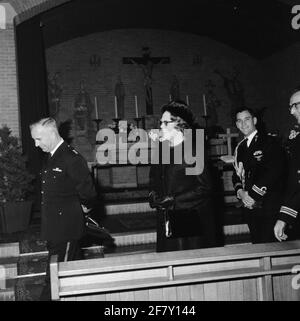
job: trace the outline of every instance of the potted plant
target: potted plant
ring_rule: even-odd
[[[26,157],[23,155],[21,146],[18,138],[11,135],[11,130],[5,125],[0,128],[0,231],[3,233],[10,233],[25,230],[29,225],[30,218],[31,214],[32,202],[28,197],[33,190],[33,184],[32,184],[34,177],[26,168]]]

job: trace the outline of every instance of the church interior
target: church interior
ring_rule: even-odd
[[[53,300],[141,301],[158,301],[271,300],[275,301],[300,300],[299,288],[291,288],[293,273],[290,268],[300,263],[300,243],[278,248],[274,245],[251,245],[249,231],[241,214],[241,205],[235,195],[231,179],[234,166],[225,162],[226,157],[232,157],[235,148],[241,137],[235,124],[234,113],[241,104],[257,111],[265,131],[285,141],[294,122],[288,111],[290,92],[300,84],[297,74],[300,64],[300,28],[294,20],[296,0],[243,0],[169,0],[148,2],[137,0],[7,0],[0,3],[0,127],[7,126],[20,143],[31,175],[38,176],[45,154],[35,147],[30,134],[29,125],[43,117],[53,117],[60,126],[61,136],[86,158],[98,193],[99,207],[92,217],[103,228],[101,238],[98,231],[90,232],[82,243],[86,259],[76,265],[52,264],[53,270],[57,272],[57,283],[53,287]],[[204,132],[208,155],[214,171],[217,202],[218,247],[214,249],[183,251],[180,255],[169,252],[164,255],[155,254],[156,232],[156,212],[148,204],[150,164],[101,164],[97,155],[99,148],[104,142],[101,130],[110,128],[117,134],[124,130],[129,134],[140,128],[146,132],[159,127],[160,107],[172,100],[183,100],[191,109]],[[0,301],[38,301],[45,277],[47,251],[44,242],[39,239],[40,217],[39,183],[34,183],[29,216],[21,227],[10,226],[14,220],[21,221],[16,214],[7,219],[0,199]],[[78,289],[83,279],[87,286]]]

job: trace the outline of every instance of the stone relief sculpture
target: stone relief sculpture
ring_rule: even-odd
[[[55,73],[51,78],[49,72],[48,75],[48,97],[49,111],[49,115],[54,118],[56,118],[57,114],[59,113],[61,96],[63,90],[61,86],[58,83],[58,79],[60,75],[60,73],[59,72],[55,72]]]
[[[217,69],[215,69],[215,73],[219,75],[223,80],[223,84],[226,91],[228,97],[231,103],[231,107],[230,114],[232,121],[234,118],[236,109],[244,105],[245,105],[244,88],[243,84],[242,83],[239,78],[240,73],[236,68],[230,73],[221,72],[221,71]]]
[[[125,87],[120,77],[119,76],[116,84],[115,87],[115,94],[117,101],[117,106],[118,116],[120,119],[124,119],[124,109],[125,91]]]
[[[91,117],[92,109],[93,106],[91,102],[90,97],[85,88],[84,80],[80,80],[80,89],[78,94],[75,99],[74,110],[74,115],[73,113],[74,121],[74,127],[76,136],[84,136],[88,138],[92,135],[93,129]]]

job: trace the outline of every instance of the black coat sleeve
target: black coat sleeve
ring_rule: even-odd
[[[67,173],[73,182],[78,194],[81,204],[85,205],[88,209],[94,207],[97,197],[91,174],[88,168],[86,161],[80,155],[76,155],[70,159],[67,167]]]

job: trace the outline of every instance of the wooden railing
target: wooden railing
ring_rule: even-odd
[[[296,276],[291,269],[300,263],[300,241],[250,245],[239,245],[227,247],[159,253],[150,253],[116,257],[57,263],[56,255],[52,257],[50,267],[52,300],[142,300],[146,301],[161,300],[194,300],[198,301],[205,300],[300,300],[300,290],[294,289],[292,285],[292,279]]]

